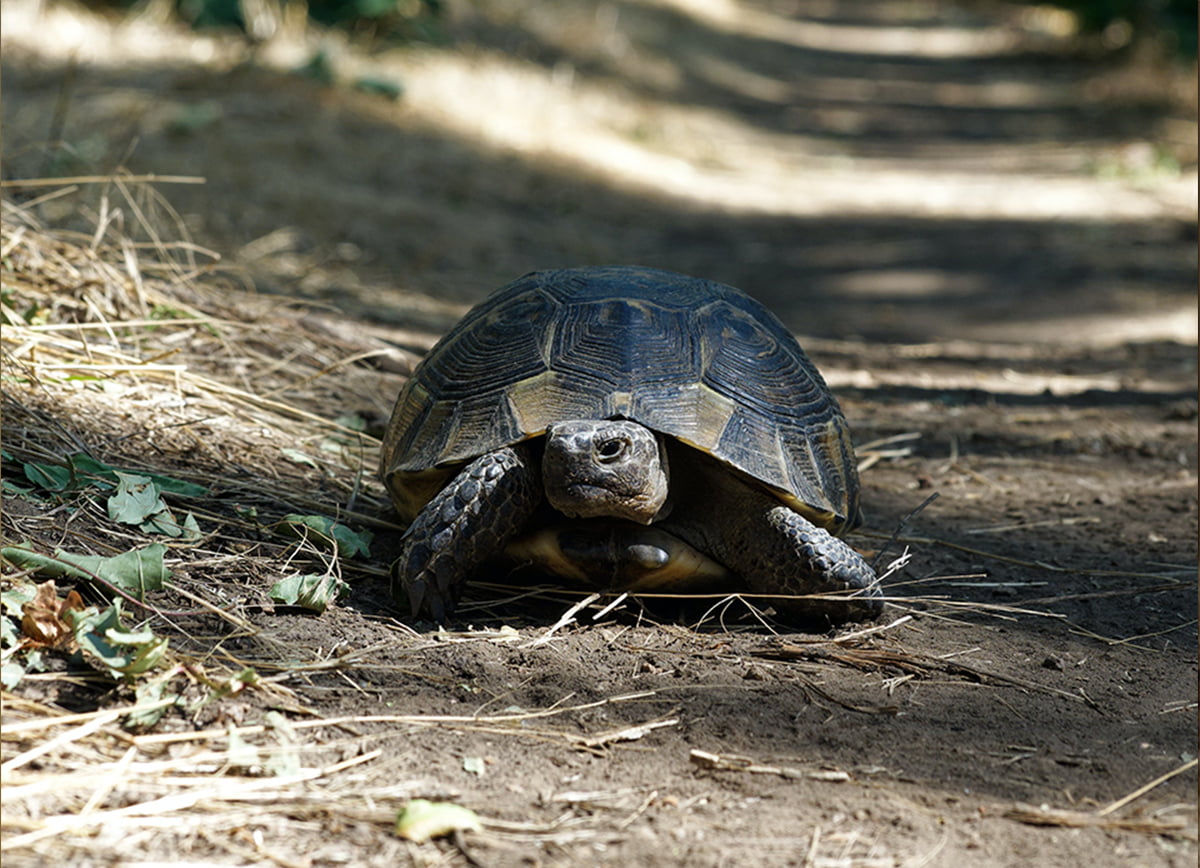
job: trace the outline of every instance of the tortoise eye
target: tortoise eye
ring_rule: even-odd
[[[622,438],[609,438],[598,443],[596,449],[599,460],[603,463],[610,463],[620,458],[627,449],[629,445],[628,441]]]

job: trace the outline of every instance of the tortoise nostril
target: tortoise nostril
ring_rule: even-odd
[[[596,451],[597,459],[602,463],[612,463],[620,459],[625,453],[630,445],[629,441],[624,438],[607,438],[596,444]]]

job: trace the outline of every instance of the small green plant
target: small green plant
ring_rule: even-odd
[[[28,671],[38,671],[43,668],[42,652],[46,650],[77,651],[112,678],[130,683],[158,667],[163,661],[170,640],[157,636],[149,629],[126,630],[122,622],[121,601],[115,598],[106,609],[84,605],[79,592],[72,590],[63,598],[59,598],[54,580],[50,579],[39,584],[21,580],[2,594],[0,676],[6,689],[14,688]],[[4,549],[5,558],[11,549]]]
[[[286,536],[303,538],[314,537],[331,544],[340,556],[351,557],[358,555],[365,557],[369,556],[369,547],[373,537],[370,531],[356,531],[325,516],[289,514],[277,526],[280,533]]]

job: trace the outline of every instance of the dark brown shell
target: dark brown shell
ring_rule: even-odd
[[[736,288],[668,272],[637,267],[595,267],[530,273],[496,292],[470,312],[432,350],[400,393],[383,443],[381,472],[403,517],[411,519],[458,465],[495,449],[543,434],[552,423],[569,419],[626,418],[706,452],[774,490],[783,501],[835,532],[859,522],[858,475],[846,423],[837,402],[795,339],[769,311]]]

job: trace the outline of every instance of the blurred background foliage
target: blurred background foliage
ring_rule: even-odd
[[[259,21],[281,20],[287,6],[320,24],[383,38],[438,41],[446,37],[441,22],[444,9],[443,0],[306,0],[209,0],[98,0],[93,4],[127,10],[151,3],[169,4],[180,18],[195,28],[228,27],[239,29],[251,36],[265,38],[271,34],[257,33]],[[1193,59],[1197,52],[1197,0],[1047,0],[1043,2],[1020,4],[1032,7],[1054,7],[1073,13],[1080,33],[1098,35],[1111,49],[1148,41],[1160,43],[1167,53]]]
[[[91,5],[125,12],[154,6],[158,12],[165,6],[186,23],[199,30],[214,28],[238,29],[252,38],[266,39],[272,35],[276,25],[286,17],[303,16],[319,24],[377,37],[434,41],[442,38],[441,20],[443,9],[443,0],[176,0],[175,0],[92,0]]]
[[[1198,5],[1195,0],[1052,0],[1051,5],[1068,10],[1075,15],[1081,32],[1105,35],[1110,43],[1120,46],[1133,41],[1151,39],[1161,41],[1170,52],[1186,57],[1195,57],[1197,52]]]

